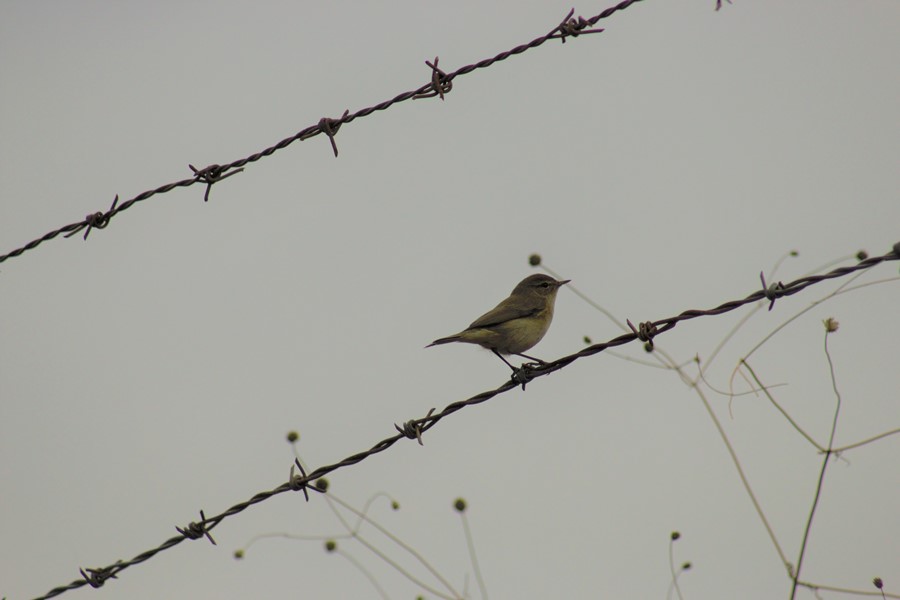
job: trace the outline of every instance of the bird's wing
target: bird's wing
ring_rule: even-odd
[[[514,303],[520,305],[515,307],[512,298],[507,298],[499,304],[493,309],[486,313],[469,325],[468,329],[491,327],[509,321],[535,315],[540,311],[540,307],[531,302],[526,302],[524,306],[520,298]]]

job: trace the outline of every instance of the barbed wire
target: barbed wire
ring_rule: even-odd
[[[442,100],[452,89],[453,80],[476,70],[487,68],[510,57],[540,46],[548,41],[558,39],[563,43],[568,39],[588,34],[601,33],[603,29],[592,29],[597,22],[642,0],[625,0],[589,18],[574,17],[574,9],[570,10],[564,19],[546,34],[511,49],[448,73],[439,68],[437,56],[433,61],[426,61],[426,65],[431,69],[431,78],[429,82],[417,88],[399,94],[390,99],[352,113],[346,109],[340,118],[321,118],[319,122],[300,131],[259,152],[223,165],[213,164],[201,169],[189,164],[193,177],[166,184],[144,192],[119,204],[118,194],[108,211],[89,214],[81,221],[68,224],[45,234],[20,247],[0,256],[0,263],[17,256],[63,234],[68,238],[84,230],[83,240],[87,240],[91,230],[106,228],[113,217],[130,208],[137,203],[181,187],[188,187],[199,183],[205,185],[204,202],[208,201],[211,189],[214,184],[243,171],[244,167],[289,146],[296,141],[303,141],[323,133],[328,138],[336,158],[338,154],[335,136],[343,125],[411,99],[422,99],[438,97]]]
[[[199,539],[205,537],[214,544],[210,531],[224,520],[274,496],[291,491],[302,491],[309,501],[308,490],[320,491],[315,481],[337,470],[357,464],[369,457],[387,450],[402,439],[416,440],[422,445],[422,435],[445,418],[462,409],[482,403],[521,385],[523,390],[528,382],[559,370],[580,359],[638,340],[652,347],[653,338],[672,329],[680,322],[706,316],[720,315],[762,300],[769,300],[771,310],[777,299],[793,295],[812,285],[871,268],[884,262],[900,260],[900,241],[884,256],[866,258],[854,265],[837,268],[822,274],[803,277],[785,284],[780,281],[766,286],[765,279],[761,272],[762,288],[741,299],[729,301],[710,309],[686,310],[674,316],[654,321],[642,322],[637,328],[629,321],[632,331],[548,363],[527,363],[513,373],[510,379],[495,389],[484,391],[465,400],[453,402],[436,414],[434,407],[422,418],[410,420],[401,425],[394,425],[398,433],[380,441],[367,450],[349,456],[338,462],[320,467],[308,473],[298,461],[291,467],[288,481],[270,490],[261,492],[242,502],[237,503],[218,515],[207,518],[201,509],[200,520],[176,529],[180,535],[169,538],[157,547],[145,551],[126,561],[120,560],[106,567],[79,569],[82,577],[66,585],[55,588],[34,600],[45,600],[86,585],[97,588],[126,568],[146,561],[161,552],[177,545],[187,539]]]
[[[293,466],[287,482],[271,490],[261,492],[208,519],[200,510],[200,520],[176,529],[179,534],[127,561],[119,560],[107,567],[80,569],[82,578],[53,589],[36,600],[51,598],[73,589],[88,585],[97,588],[126,568],[142,563],[187,539],[206,538],[215,545],[210,531],[224,520],[274,496],[289,491],[302,491],[308,500],[308,490],[317,490],[314,481],[339,469],[354,465],[391,447],[402,438],[415,439],[422,444],[422,434],[446,417],[466,407],[485,402],[520,385],[524,388],[528,382],[561,369],[575,361],[636,340],[643,341],[651,350],[654,337],[675,327],[679,322],[705,316],[719,315],[764,299],[770,301],[770,311],[777,299],[798,293],[811,285],[873,267],[882,262],[900,259],[900,241],[890,253],[880,257],[868,258],[853,266],[839,268],[824,274],[802,278],[785,285],[779,282],[767,286],[761,273],[762,288],[742,299],[727,302],[708,310],[689,310],[672,317],[652,322],[642,322],[636,327],[629,321],[632,332],[592,346],[549,363],[524,365],[503,385],[449,405],[436,415],[432,408],[425,417],[408,421],[401,426],[395,425],[398,433],[377,443],[369,449],[308,473],[296,462],[301,474],[295,475]],[[114,216],[139,202],[160,194],[199,183],[206,184],[204,201],[208,201],[213,184],[243,171],[244,167],[292,144],[325,133],[337,158],[339,152],[334,138],[342,125],[410,99],[442,98],[451,91],[454,79],[539,46],[552,39],[565,40],[582,34],[599,33],[603,29],[589,29],[599,21],[642,0],[626,0],[588,19],[573,18],[574,10],[570,11],[560,24],[545,35],[507,51],[447,73],[439,68],[439,58],[425,62],[431,70],[431,81],[417,89],[401,93],[391,99],[353,113],[346,110],[339,119],[326,118],[262,151],[224,165],[213,164],[200,170],[189,164],[194,176],[146,191],[120,204],[118,194],[108,211],[90,214],[83,220],[52,231],[0,257],[0,263],[17,256],[63,234],[68,238],[84,230],[84,240],[92,230],[105,228]]]

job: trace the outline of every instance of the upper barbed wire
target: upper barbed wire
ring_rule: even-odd
[[[92,228],[106,228],[114,216],[149,198],[172,191],[176,188],[193,186],[198,183],[207,185],[203,200],[207,202],[213,184],[242,171],[244,167],[289,146],[296,141],[302,141],[324,133],[328,138],[336,158],[338,153],[335,137],[341,126],[408,100],[438,97],[442,100],[451,89],[453,80],[476,70],[487,68],[510,57],[540,46],[550,40],[559,39],[564,43],[568,39],[587,34],[600,33],[603,29],[592,29],[597,22],[644,0],[625,0],[589,18],[574,17],[574,9],[570,10],[564,19],[549,32],[531,41],[475,63],[461,67],[451,72],[445,72],[438,68],[438,58],[425,63],[432,71],[431,80],[418,88],[404,92],[380,103],[352,112],[345,110],[340,118],[325,118],[263,150],[226,164],[213,164],[201,169],[189,164],[193,177],[169,183],[141,193],[130,199],[118,204],[118,196],[109,211],[91,213],[80,221],[68,224],[47,233],[18,248],[0,256],[0,263],[17,256],[61,235],[68,237],[86,229],[84,236],[85,241]]]

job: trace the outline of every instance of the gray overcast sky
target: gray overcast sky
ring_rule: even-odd
[[[214,187],[206,204],[201,185],[173,191],[134,206],[88,238],[55,239],[0,267],[0,597],[31,598],[78,577],[78,570],[130,558],[175,534],[175,528],[285,482],[293,456],[284,434],[298,429],[303,460],[312,466],[335,462],[392,434],[393,425],[503,383],[508,369],[487,352],[468,346],[422,347],[435,338],[455,332],[503,298],[524,275],[532,252],[623,322],[655,319],[745,296],[787,251],[798,250],[770,279],[791,280],[862,249],[881,255],[900,239],[900,2],[737,0],[715,13],[713,1],[646,0],[604,21],[605,33],[547,45],[457,80],[445,101],[416,99],[342,127],[335,160],[324,136],[294,144]],[[188,168],[245,157],[327,117],[374,104],[428,81],[427,58],[451,71],[549,32],[572,7],[568,2],[505,0],[497,2],[4,2],[0,11],[0,253],[155,186],[191,176]],[[680,530],[674,561],[694,563],[680,581],[684,598],[787,598],[790,586],[783,565],[700,398],[673,373],[603,353],[442,421],[418,444],[406,442],[330,477],[334,494],[357,507],[381,490],[400,501],[401,511],[375,501],[371,515],[425,556],[458,589],[480,598],[452,501],[463,495],[487,588],[493,598],[665,598],[670,581],[668,534]],[[837,296],[795,320],[752,355],[751,364],[783,406],[818,443],[826,444],[835,404],[823,343],[822,319],[834,315],[842,326],[828,341],[843,402],[835,442],[842,446],[900,426],[896,261],[872,270],[854,283],[892,280]],[[64,598],[378,597],[366,578],[340,556],[326,555],[318,541],[264,540],[237,563],[231,553],[260,533],[339,534],[343,530],[322,499],[286,494],[258,505],[213,530],[218,545],[189,541],[125,572],[98,591],[81,587]],[[900,595],[899,435],[850,451],[829,465],[803,568],[805,581],[872,591],[874,575]],[[822,458],[762,395],[727,396],[700,385],[731,441],[785,555],[796,561]],[[775,328],[836,289],[844,280],[808,289],[752,316],[706,373],[709,387],[746,393],[750,375],[733,373],[739,360]],[[550,360],[621,333],[619,327],[564,289],[552,329],[532,353]],[[748,309],[680,325],[657,342],[691,376]],[[356,543],[340,545],[369,568],[394,599],[423,593]],[[364,526],[363,533],[431,585],[441,585],[403,551]],[[613,3],[578,3],[575,13],[590,17]],[[634,343],[620,357],[650,358]]]

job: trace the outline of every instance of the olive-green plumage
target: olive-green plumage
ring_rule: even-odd
[[[534,346],[544,337],[552,321],[555,301],[559,287],[569,282],[569,280],[559,281],[545,274],[535,274],[524,279],[515,287],[510,296],[498,304],[495,308],[478,318],[464,330],[456,334],[436,340],[426,347],[454,342],[478,344],[499,354],[514,354],[532,358],[521,354]]]

